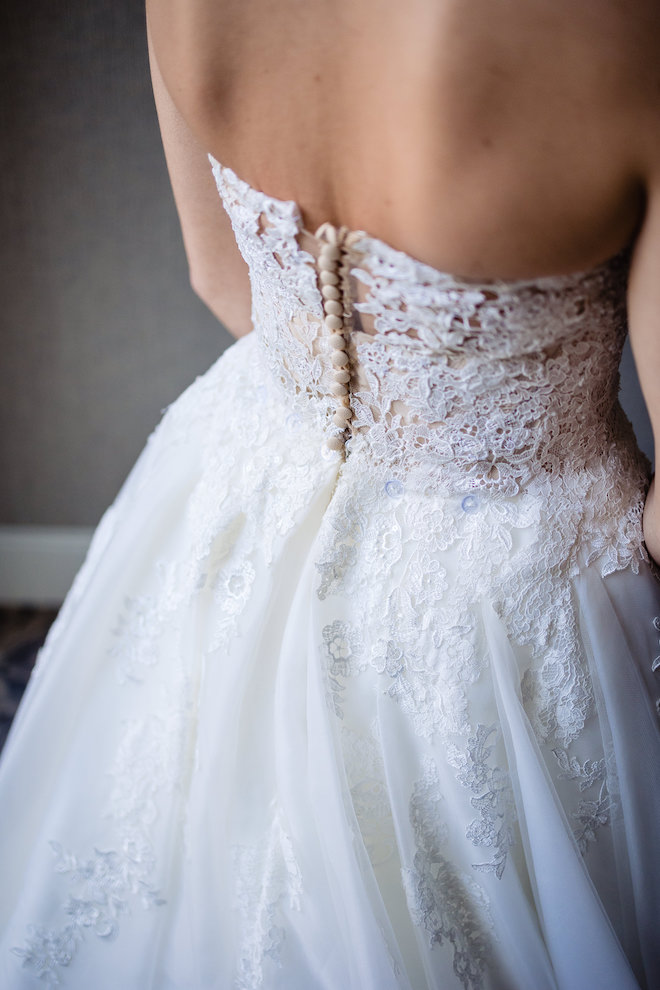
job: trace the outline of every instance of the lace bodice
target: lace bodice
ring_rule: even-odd
[[[442,273],[359,231],[349,236],[346,251],[350,276],[344,283],[343,304],[350,326],[348,341],[352,418],[345,447],[348,457],[360,452],[371,461],[418,479],[418,486],[443,492],[485,489],[513,495],[532,483],[601,458],[627,428],[617,402],[619,361],[626,330],[625,301],[628,251],[588,272],[525,281],[477,283]],[[212,160],[217,185],[252,276],[254,325],[273,374],[298,414],[318,417],[332,433],[331,357],[318,276],[319,239],[303,229],[297,204],[272,198],[250,187],[228,168]]]

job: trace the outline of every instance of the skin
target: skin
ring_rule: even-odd
[[[660,3],[652,0],[407,0],[195,0],[148,0],[147,11],[155,98],[194,289],[236,337],[251,330],[248,275],[214,185],[206,157],[207,150],[257,189],[299,203],[305,228],[313,231],[325,220],[363,230],[438,269],[468,277],[515,279],[588,270],[634,240],[628,303],[631,342],[656,441],[660,439]],[[652,485],[645,508],[644,533],[649,552],[660,561],[660,502]]]

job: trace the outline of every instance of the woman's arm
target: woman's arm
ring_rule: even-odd
[[[162,78],[150,35],[149,52],[154,96],[168,169],[183,236],[192,288],[234,337],[244,336],[252,329],[250,314],[251,301],[247,266],[237,248],[229,219],[219,198],[206,152],[199,144],[173,102]]]
[[[656,465],[660,465],[660,173],[658,179],[649,191],[645,219],[635,248],[630,275],[628,303],[630,338],[640,383],[653,429]],[[647,497],[643,520],[644,537],[649,553],[660,564],[660,494],[653,483]]]

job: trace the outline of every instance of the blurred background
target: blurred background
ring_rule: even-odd
[[[232,340],[192,293],[161,147],[149,79],[143,5],[135,0],[68,0],[58,5],[49,0],[5,0],[0,9],[0,446],[0,608],[0,715],[1,719],[3,663],[7,682],[7,657],[40,641],[84,554],[93,527],[113,497],[164,409]],[[623,361],[623,402],[646,452],[651,452],[651,433],[628,350]],[[25,663],[13,668],[19,691]]]
[[[0,7],[0,425],[0,745],[3,741],[39,646],[87,548],[92,529],[115,494],[163,409],[226,348],[232,339],[192,293],[160,141],[149,79],[143,4],[137,0],[4,1]]]
[[[0,569],[0,599],[16,594],[7,585],[7,560],[18,553],[17,540],[48,538],[62,555],[68,538],[74,556],[114,495],[164,408],[225,349],[232,339],[190,291],[186,264],[160,141],[149,79],[143,7],[137,0],[66,0],[62,2],[5,0],[0,11],[0,343]],[[20,532],[24,528],[48,528],[49,533]]]

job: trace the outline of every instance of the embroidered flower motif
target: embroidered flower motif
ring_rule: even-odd
[[[63,974],[62,969],[73,964],[78,947],[90,934],[109,941],[117,936],[121,917],[136,903],[146,908],[158,907],[167,903],[151,880],[156,867],[152,833],[157,819],[157,798],[164,792],[173,788],[181,773],[184,725],[183,710],[179,708],[165,714],[163,718],[148,718],[127,726],[114,766],[115,781],[108,804],[107,818],[112,818],[116,849],[94,849],[90,855],[80,856],[55,841],[49,843],[55,854],[54,868],[56,873],[66,879],[69,892],[62,903],[60,924],[49,927],[34,925],[29,927],[25,946],[13,948],[13,952],[23,960],[23,965],[51,987],[61,985]]]
[[[431,946],[449,940],[454,952],[454,970],[465,990],[479,990],[483,985],[490,952],[490,935],[492,924],[488,899],[482,888],[470,877],[464,876],[442,852],[448,838],[448,830],[442,815],[444,801],[436,768],[431,760],[426,760],[422,778],[415,784],[410,804],[410,819],[417,847],[412,866],[403,870],[403,878],[411,914],[415,923],[425,929]]]
[[[581,801],[573,817],[576,823],[575,836],[579,848],[583,856],[587,851],[588,845],[596,840],[599,829],[609,824],[611,811],[611,803],[609,795],[605,790],[596,801]]]
[[[466,836],[474,845],[494,848],[494,856],[490,862],[473,864],[473,869],[482,872],[493,872],[499,880],[504,873],[508,851],[514,842],[515,807],[509,774],[498,767],[488,766],[496,745],[488,745],[488,741],[497,731],[497,726],[478,725],[476,734],[468,739],[466,753],[453,745],[449,747],[448,756],[449,762],[457,771],[458,782],[474,793],[471,799],[472,806],[478,813],[478,817],[467,827]]]
[[[302,889],[302,875],[294,854],[291,838],[283,826],[280,815],[276,812],[270,831],[259,844],[235,846],[233,852],[239,943],[237,947],[238,971],[233,990],[257,990],[264,985],[268,960],[277,965],[286,934],[281,913],[283,906],[299,912]]]
[[[580,794],[598,787],[594,797],[581,800],[571,816],[575,823],[574,834],[581,853],[585,855],[590,844],[596,840],[599,830],[609,824],[614,807],[612,793],[616,788],[616,779],[613,768],[609,775],[605,759],[581,762],[576,757],[570,756],[566,750],[555,748],[552,752],[556,759],[560,770],[559,777],[577,782]],[[610,776],[614,777],[615,788],[611,786]]]
[[[575,757],[571,757],[566,750],[556,748],[552,750],[561,771],[560,777],[578,782],[580,791],[582,792],[604,781],[606,776],[606,764],[604,759],[596,761],[587,760],[583,764]]]
[[[358,674],[364,666],[361,656],[362,648],[358,629],[345,621],[336,620],[331,624],[327,625],[322,629],[324,655],[328,692],[328,702],[339,718],[343,718],[343,705],[342,698],[347,679]]]

